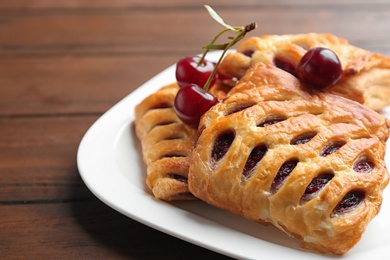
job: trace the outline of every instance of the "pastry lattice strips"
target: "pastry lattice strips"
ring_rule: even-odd
[[[342,78],[330,92],[354,100],[367,106],[375,110],[379,110],[390,105],[390,58],[353,46],[343,39],[330,34],[324,34],[311,33],[307,34],[267,35],[259,37],[252,37],[242,42],[237,48],[237,52],[229,53],[219,67],[219,69],[223,74],[238,78],[241,78],[252,63],[258,61],[268,64],[272,64],[296,76],[298,64],[304,54],[310,49],[317,47],[325,47],[334,51],[340,59],[343,70]]]
[[[379,212],[382,200],[382,191],[387,186],[389,179],[384,160],[385,143],[388,138],[390,125],[387,119],[376,112],[356,102],[328,93],[307,93],[294,76],[273,66],[267,66],[262,63],[254,63],[228,95],[226,99],[209,110],[202,118],[200,128],[201,132],[192,155],[189,172],[189,189],[198,198],[210,204],[261,223],[270,223],[286,233],[299,239],[304,248],[322,252],[331,252],[335,254],[344,254],[359,241],[368,224]]]
[[[147,174],[146,183],[157,199],[169,201],[194,199],[188,188],[187,180],[188,174],[189,160],[198,131],[182,123],[175,114],[173,107],[174,99],[179,88],[177,84],[171,84],[160,89],[143,100],[135,109],[135,118],[136,132],[138,137],[141,141],[143,158],[147,166]]]

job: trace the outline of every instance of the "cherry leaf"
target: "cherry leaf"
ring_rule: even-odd
[[[208,5],[204,5],[204,6],[207,10],[212,18],[220,24],[230,30],[234,31],[238,31],[239,29],[236,28],[225,23],[223,19],[216,13],[216,11],[209,6]]]
[[[224,44],[208,44],[202,47],[205,49],[210,50],[223,50],[227,48],[228,47],[228,43]]]

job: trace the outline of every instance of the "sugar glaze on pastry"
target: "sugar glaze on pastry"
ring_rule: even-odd
[[[325,253],[344,254],[358,242],[370,221],[378,214],[382,201],[382,191],[387,186],[389,178],[384,159],[386,141],[389,135],[390,124],[388,120],[376,112],[356,102],[328,93],[309,93],[294,76],[273,66],[260,63],[253,63],[224,101],[211,108],[202,118],[199,128],[201,132],[192,155],[189,170],[189,190],[198,198],[210,204],[257,222],[271,224],[288,234],[299,239],[303,248]]]
[[[219,69],[223,74],[238,78],[241,78],[252,63],[258,61],[268,64],[272,64],[287,71],[293,75],[297,75],[296,69],[301,58],[309,49],[316,47],[325,47],[333,50],[339,57],[343,70],[342,78],[330,92],[354,100],[367,106],[375,110],[379,110],[390,105],[390,58],[383,55],[359,48],[350,44],[344,39],[331,34],[310,33],[304,34],[266,35],[258,37],[251,37],[239,44],[236,52],[229,53],[219,67]]]

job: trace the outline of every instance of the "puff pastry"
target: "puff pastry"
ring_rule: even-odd
[[[196,143],[191,159],[188,177],[189,189],[196,197],[210,204],[257,222],[271,224],[288,234],[299,239],[303,248],[325,253],[344,254],[359,241],[368,224],[380,210],[383,189],[387,186],[389,178],[384,159],[386,141],[389,135],[390,122],[378,113],[356,102],[328,93],[309,93],[304,90],[297,78],[286,72],[273,66],[254,62],[237,84],[228,94],[227,98],[210,109],[202,118],[200,128],[201,133]]]
[[[195,199],[188,189],[187,179],[188,177],[189,157],[193,149],[194,142],[198,135],[198,131],[182,123],[173,109],[173,105],[176,94],[180,87],[175,83],[163,87],[143,100],[135,109],[135,123],[136,133],[141,142],[143,157],[145,163],[147,167],[147,172],[146,183],[157,199],[168,201],[177,200],[188,200]]]
[[[354,100],[367,106],[375,110],[379,110],[386,106],[390,105],[390,58],[380,54],[375,53],[353,46],[343,39],[331,34],[308,33],[310,34],[267,35],[258,37],[251,37],[241,43],[237,48],[237,52],[229,53],[219,67],[221,73],[232,77],[241,78],[249,67],[255,61],[260,61],[266,64],[273,64],[289,72],[294,75],[297,75],[296,70],[298,64],[303,55],[310,49],[316,47],[326,47],[332,49],[338,56],[341,62],[343,69],[343,74],[341,79],[336,86],[331,89],[330,92]]]

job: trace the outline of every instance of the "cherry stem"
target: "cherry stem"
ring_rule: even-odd
[[[243,27],[235,27],[233,28],[238,29],[239,33],[225,46],[222,53],[213,70],[211,74],[205,84],[203,88],[206,92],[207,92],[210,86],[211,82],[215,75],[217,71],[217,69],[228,49],[229,49],[236,43],[242,39],[246,34],[247,33],[253,30],[257,27],[257,23],[253,22]],[[206,47],[206,50],[203,55],[198,64],[198,66],[202,64],[205,57],[211,48],[210,47],[222,34],[230,30],[230,29],[227,28],[223,30],[216,36],[208,47]]]
[[[218,33],[211,42],[210,45],[214,44],[219,37],[230,30],[229,28],[225,28],[225,29]],[[211,49],[212,48],[206,48],[206,49],[203,54],[201,58],[198,63],[198,66],[201,66],[207,54]],[[243,28],[240,29],[243,30]]]

